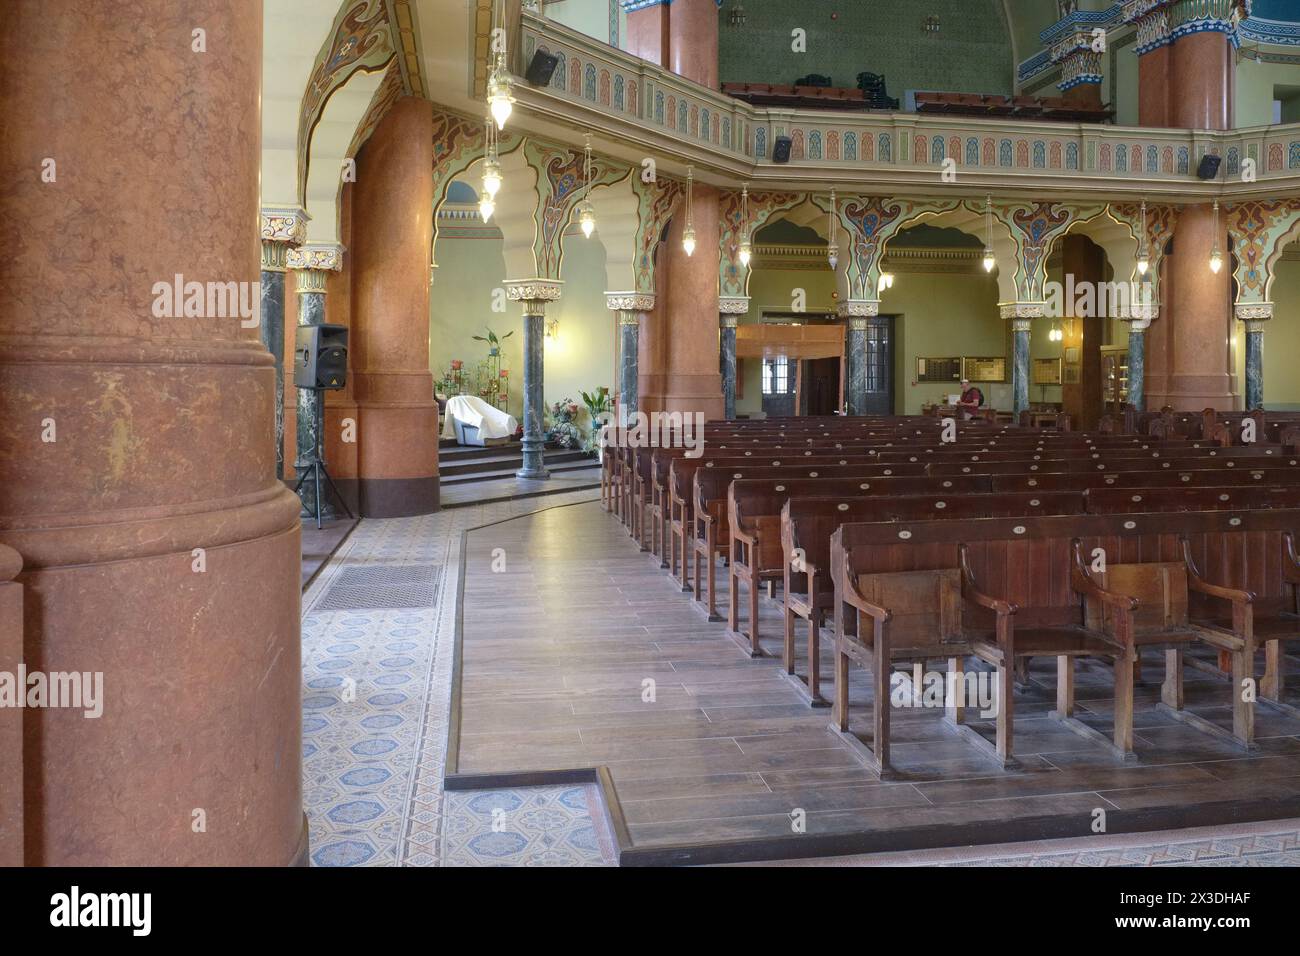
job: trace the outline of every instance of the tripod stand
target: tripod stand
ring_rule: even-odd
[[[323,478],[336,499],[351,520],[355,517],[335,485],[326,468],[323,458],[323,424],[322,420],[323,412],[322,389],[303,389],[300,385],[300,390],[315,392],[318,400],[313,403],[313,418],[315,445],[312,462],[299,478],[294,488],[294,493],[298,494],[309,475],[313,479],[315,493],[313,499],[314,516],[317,528],[321,528],[322,501],[321,496]]]

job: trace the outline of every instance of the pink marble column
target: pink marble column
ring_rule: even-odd
[[[0,21],[0,237],[0,541],[22,556],[23,659],[28,671],[78,673],[99,703],[91,707],[38,707],[24,710],[24,861],[31,866],[281,865],[306,861],[307,835],[301,797],[300,535],[297,500],[274,473],[274,360],[243,313],[242,301],[258,304],[262,17],[256,0],[134,0],[130,4],[5,0]],[[177,278],[202,294],[178,315],[168,291]],[[206,30],[208,53],[191,50],[192,30]]]
[[[429,362],[430,249],[432,233],[432,104],[419,97],[403,97],[394,104],[360,152],[352,199],[352,320],[354,335],[351,352],[358,414],[358,486],[361,514],[371,517],[390,517],[430,513],[439,509],[438,414]]]
[[[674,0],[669,8],[669,69],[687,79],[713,89],[718,88],[718,7],[715,0]]]
[[[693,218],[697,244],[693,256],[687,256],[682,245],[685,217],[684,209],[675,215],[669,228],[666,246],[666,292],[661,310],[657,299],[656,308],[663,320],[656,330],[666,339],[658,344],[665,363],[658,401],[649,407],[666,411],[701,412],[710,420],[723,418],[725,409],[718,359],[719,341],[718,307],[719,243],[709,238],[719,236],[719,194],[715,188],[696,184],[695,188]]]
[[[1234,67],[1233,49],[1227,36],[1222,32],[1209,31],[1181,36],[1171,45],[1169,73],[1170,93],[1170,127],[1187,129],[1226,130],[1233,127]]]
[[[1222,214],[1216,231],[1211,205],[1184,207],[1175,229],[1173,254],[1168,264],[1173,286],[1168,292],[1169,311],[1157,322],[1170,324],[1165,331],[1165,380],[1149,398],[1150,408],[1171,404],[1176,410],[1231,409],[1238,406],[1230,342],[1232,333],[1231,276],[1227,230]],[[1182,36],[1171,44],[1169,58],[1169,124],[1176,128],[1220,130],[1231,129],[1234,67],[1231,43],[1225,33],[1210,31]],[[1225,263],[1218,274],[1211,271],[1208,264],[1216,242]]]
[[[659,66],[667,66],[669,58],[669,27],[670,5],[666,3],[656,3],[650,6],[631,11],[627,15],[625,48],[629,52]]]
[[[1239,397],[1234,395],[1231,354],[1232,314],[1226,227],[1221,214],[1217,231],[1211,206],[1185,206],[1178,220],[1173,254],[1169,259],[1173,281],[1168,293],[1169,315],[1162,315],[1154,325],[1170,322],[1164,342],[1167,380],[1163,383],[1162,394],[1149,390],[1148,406],[1154,409],[1170,403],[1176,410],[1198,411],[1207,407],[1230,410],[1238,406]],[[1216,239],[1225,263],[1219,273],[1212,272],[1208,265]]]
[[[1138,61],[1138,121],[1140,126],[1158,128],[1169,127],[1169,76],[1171,47],[1166,44],[1140,55]]]

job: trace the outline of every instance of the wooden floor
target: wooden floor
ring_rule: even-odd
[[[450,789],[594,779],[602,783],[624,863],[717,862],[814,856],[1090,835],[1101,808],[1109,834],[1300,816],[1300,721],[1258,708],[1258,752],[1250,756],[1155,711],[1163,665],[1153,654],[1137,693],[1137,762],[1124,763],[1052,719],[1055,662],[1035,660],[1029,686],[1016,694],[1018,771],[1003,771],[952,731],[935,710],[894,710],[893,759],[903,778],[882,783],[828,727],[829,710],[809,708],[784,676],[777,656],[752,659],[728,636],[725,623],[711,623],[598,502],[554,508],[467,532],[446,786]],[[1110,667],[1081,663],[1076,678],[1080,718],[1109,732]],[[1229,684],[1188,667],[1185,692],[1190,709],[1227,727]],[[865,672],[855,669],[850,682],[854,732],[869,738],[870,695]],[[779,656],[781,633],[778,605],[763,598],[765,649]],[[721,608],[726,607],[726,573],[720,566]],[[828,651],[821,672],[832,674]],[[654,702],[643,700],[652,680]]]

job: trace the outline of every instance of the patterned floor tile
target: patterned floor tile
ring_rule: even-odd
[[[417,518],[362,521],[303,596],[303,744],[304,802],[311,829],[311,861],[316,866],[464,866],[497,865],[570,866],[609,865],[616,856],[599,811],[599,795],[589,787],[553,787],[444,795],[442,789],[453,654],[460,534],[465,529],[554,506],[593,499],[591,490],[460,508]],[[329,610],[331,587],[371,576],[386,581],[385,568],[436,567],[441,573],[426,574],[425,606],[397,607],[393,595],[375,591],[375,608],[365,608],[365,594],[349,593],[349,610]]]

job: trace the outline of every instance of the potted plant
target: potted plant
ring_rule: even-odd
[[[499,337],[490,328],[486,328],[487,336],[471,336],[475,341],[482,341],[488,344],[488,352],[489,356],[496,356],[500,354],[500,343],[514,334],[512,330]]]
[[[582,398],[587,410],[590,419],[591,425],[588,435],[583,444],[583,448],[586,453],[592,454],[598,449],[600,428],[609,418],[612,411],[612,405],[609,388],[601,385],[592,393],[581,391]]]

